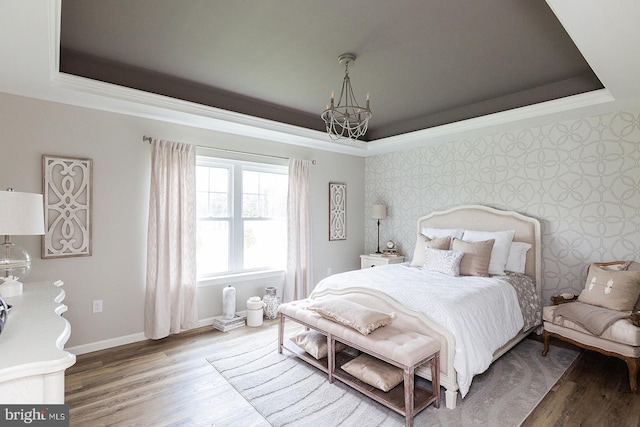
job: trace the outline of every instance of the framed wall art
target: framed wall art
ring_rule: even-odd
[[[329,205],[330,209],[329,216],[329,240],[346,240],[346,184],[334,183],[329,183]]]
[[[42,239],[42,258],[53,258],[87,256],[92,256],[92,177],[93,161],[90,159],[61,157],[48,155],[43,155],[43,186],[45,233]]]

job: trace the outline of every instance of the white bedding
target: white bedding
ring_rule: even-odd
[[[505,280],[495,277],[490,278],[470,276],[452,277],[440,273],[428,272],[416,267],[411,267],[406,264],[396,264],[346,272],[330,276],[320,281],[313,292],[329,288],[340,289],[351,287],[367,287],[386,293],[408,308],[419,311],[450,331],[455,337],[454,367],[457,374],[457,381],[463,398],[467,393],[474,375],[484,372],[490,365],[494,351],[503,346],[520,331],[524,324],[515,289]]]

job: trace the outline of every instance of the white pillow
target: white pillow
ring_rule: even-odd
[[[460,263],[464,255],[462,251],[431,249],[433,248],[425,247],[425,260],[423,270],[428,271],[436,271],[451,276],[456,277],[460,275]]]
[[[428,237],[432,239],[440,238],[450,236],[453,238],[457,238],[462,239],[463,234],[465,229],[451,229],[435,228],[423,227],[421,233]]]
[[[514,230],[493,232],[483,231],[464,230],[463,240],[470,242],[475,242],[493,239],[495,240],[491,253],[491,259],[489,264],[488,273],[491,275],[505,275],[505,268],[511,245],[515,232]]]
[[[525,269],[527,252],[531,249],[532,245],[524,242],[512,242],[506,264],[505,270],[517,273],[524,273]]]

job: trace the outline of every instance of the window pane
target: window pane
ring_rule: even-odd
[[[263,267],[277,267],[284,268],[286,263],[286,222],[283,220],[266,220],[254,221],[248,220],[244,222],[244,269],[253,269]]]
[[[229,271],[229,225],[228,221],[222,221],[200,220],[197,225],[197,273],[198,277],[208,276],[212,274],[221,273]]]
[[[255,171],[243,171],[243,191],[246,195],[246,193],[259,193],[260,189],[260,173]]]
[[[286,215],[287,187],[287,175],[278,173],[247,171],[243,171],[243,217],[261,218],[284,218]]]
[[[209,167],[210,172],[209,181],[209,192],[220,192],[227,193],[229,189],[229,169],[225,168]]]
[[[228,217],[228,193],[209,193],[209,207],[208,216],[213,217]]]
[[[208,191],[209,179],[209,167],[201,166],[196,166],[196,192],[204,192]]]

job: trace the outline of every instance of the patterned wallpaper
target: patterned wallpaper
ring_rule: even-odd
[[[367,251],[376,251],[376,221],[369,218],[370,206],[377,203],[387,203],[389,216],[380,223],[381,246],[391,238],[408,258],[412,258],[417,218],[431,211],[449,208],[461,204],[479,204],[507,210],[513,210],[540,219],[542,231],[543,296],[547,305],[549,296],[562,292],[578,293],[584,285],[587,265],[592,262],[618,260],[640,260],[640,111],[627,111],[463,140],[444,143],[367,158],[365,164],[365,244]]]

